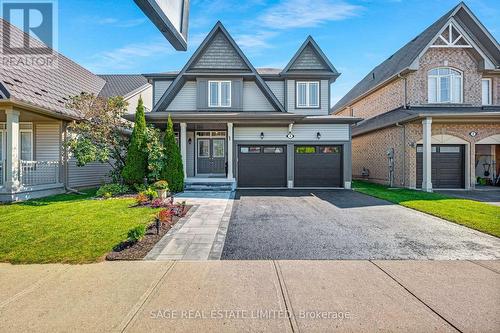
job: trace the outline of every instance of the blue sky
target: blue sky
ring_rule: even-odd
[[[189,36],[189,48],[187,52],[177,52],[168,43],[157,29],[144,15],[132,0],[59,0],[59,51],[80,64],[97,73],[146,73],[180,69],[213,26],[220,19],[249,58],[255,67],[284,67],[308,35],[312,35],[342,76],[333,84],[331,101],[335,102],[368,72],[458,3],[456,0],[313,0],[244,0],[191,0]],[[498,0],[471,0],[466,3],[496,38],[500,40],[500,8]]]

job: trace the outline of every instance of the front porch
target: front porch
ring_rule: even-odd
[[[25,111],[11,108],[0,112],[0,202],[7,202],[30,199],[64,192],[64,175],[62,165],[63,150],[62,145],[62,122],[46,117]]]

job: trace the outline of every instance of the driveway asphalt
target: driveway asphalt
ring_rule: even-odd
[[[317,191],[295,190],[241,190],[236,193],[223,251],[221,259],[396,259],[478,259],[500,259],[500,239],[435,217],[356,192],[347,190],[325,190]]]
[[[480,188],[473,190],[468,191],[464,190],[441,190],[435,191],[443,194],[460,198],[469,199],[482,202],[488,203],[493,205],[500,206],[500,187],[486,187],[484,188]]]

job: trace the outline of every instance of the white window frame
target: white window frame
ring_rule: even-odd
[[[427,73],[427,89],[429,90],[429,80],[432,76],[432,78],[437,78],[436,83],[436,101],[431,102],[430,99],[429,91],[427,93],[428,103],[433,104],[459,104],[463,103],[463,72],[455,68],[451,67],[437,67],[430,69]],[[447,69],[459,72],[460,74],[460,97],[458,102],[453,101],[454,99],[454,82],[451,78],[456,75],[448,74],[449,75],[430,74],[430,72],[436,70],[441,69]],[[441,89],[440,85],[441,85],[440,77],[450,76],[450,85],[449,89],[450,89],[449,93],[450,99],[449,101],[441,101]]]
[[[213,107],[230,108],[232,104],[232,82],[229,80],[209,80],[208,83],[208,105],[209,107]],[[227,105],[222,105],[222,83],[228,83],[229,85],[229,104]],[[211,104],[211,83],[217,83],[217,104]]]
[[[489,82],[488,87],[488,103],[485,104],[483,100],[482,101],[482,105],[492,105],[492,84],[493,83],[491,78],[482,78],[481,83],[481,99],[483,96],[483,81],[487,81]]]
[[[320,81],[296,81],[296,107],[299,108],[320,108]],[[305,84],[306,86],[306,104],[302,106],[299,102],[299,85],[301,84]],[[316,84],[317,86],[317,102],[316,106],[311,104],[310,95],[310,85],[312,84]]]
[[[30,133],[30,158],[29,160],[23,160],[26,161],[33,161],[34,159],[34,138],[33,129],[20,129],[19,132],[19,159],[22,160],[22,149],[21,145],[22,141],[22,133]]]

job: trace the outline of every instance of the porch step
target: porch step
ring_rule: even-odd
[[[234,188],[234,182],[228,181],[221,182],[221,181],[214,182],[208,181],[194,181],[192,182],[186,182],[184,187],[186,192],[187,191],[232,191]]]

